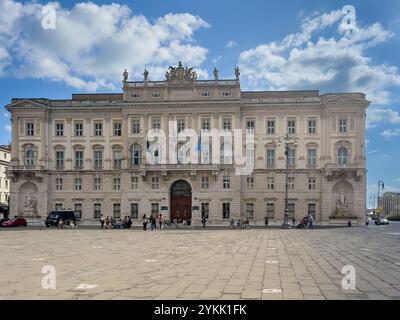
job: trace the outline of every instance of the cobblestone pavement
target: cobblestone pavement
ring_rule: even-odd
[[[251,230],[201,230],[195,229],[154,231],[130,230],[62,230],[52,229],[34,230],[30,229],[0,230],[0,299],[400,299],[400,223],[393,223],[388,226],[378,226],[308,230],[255,229]],[[44,265],[54,265],[56,272],[56,289],[42,289],[41,283],[44,276],[41,272]],[[342,290],[343,265],[352,265],[356,271],[356,289]]]

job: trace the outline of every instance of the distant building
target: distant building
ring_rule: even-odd
[[[383,195],[379,200],[379,206],[383,209],[382,211],[383,215],[388,216],[396,215],[400,215],[400,193],[391,192],[387,192],[383,194]]]
[[[191,68],[184,68],[180,62],[178,67],[170,67],[164,81],[150,81],[146,70],[143,81],[128,81],[128,71],[124,72],[123,93],[105,94],[73,94],[72,99],[58,100],[27,98],[13,99],[5,108],[12,113],[12,167],[8,175],[13,180],[10,204],[11,213],[20,216],[32,214],[43,216],[53,209],[72,208],[82,220],[92,223],[98,221],[101,214],[119,218],[129,215],[135,220],[140,220],[143,214],[162,215],[168,219],[201,221],[203,215],[212,224],[228,224],[230,220],[247,218],[253,223],[263,223],[266,216],[278,223],[284,220],[286,166],[288,166],[288,214],[298,221],[309,213],[314,216],[317,224],[329,224],[331,217],[356,217],[362,226],[366,208],[365,117],[369,102],[363,93],[331,93],[321,94],[317,91],[241,91],[238,67],[234,79],[218,79],[218,70],[214,69],[214,80],[197,80],[196,72]],[[240,165],[231,156],[237,152],[244,155],[241,161],[252,166],[252,171],[246,175],[236,173]],[[284,144],[279,140],[286,135],[296,137],[297,143],[290,144],[286,159]],[[228,142],[222,137],[242,131],[238,139]],[[148,137],[150,131],[161,134],[159,141]],[[187,139],[187,131],[196,134],[196,139]],[[170,149],[163,148],[162,132]],[[247,142],[248,135],[255,137],[252,143]]]
[[[3,205],[8,205],[8,203],[10,192],[10,183],[8,178],[6,175],[6,170],[9,168],[11,160],[11,146],[9,145],[1,145],[0,148],[0,206]]]

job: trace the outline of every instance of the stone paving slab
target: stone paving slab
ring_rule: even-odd
[[[83,230],[29,229],[0,230],[0,299],[217,299],[242,300],[252,299],[302,299],[306,300],[335,299],[391,299],[400,300],[400,251],[399,241],[400,223],[392,223],[388,226],[378,226],[308,230],[252,229],[243,231],[223,229],[195,229],[154,231],[130,230],[105,230],[87,229]],[[356,289],[342,289],[342,269],[347,264],[356,269]],[[56,273],[56,289],[43,289],[41,285],[45,275],[41,269],[46,265],[54,266]]]

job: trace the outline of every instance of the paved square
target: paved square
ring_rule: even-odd
[[[132,230],[86,230],[28,229],[0,230],[0,299],[400,299],[400,224],[393,223],[388,226],[379,226],[306,230],[252,229],[248,230],[194,229],[143,231],[136,228]],[[356,290],[342,290],[342,268],[345,264],[353,266],[356,271]],[[42,289],[41,283],[44,276],[41,272],[44,265],[53,265],[56,271],[56,289]]]

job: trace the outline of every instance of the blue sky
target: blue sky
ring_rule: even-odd
[[[322,92],[363,91],[372,103],[368,111],[367,133],[368,185],[368,203],[377,192],[377,179],[384,180],[387,190],[400,190],[399,154],[400,127],[400,1],[395,0],[329,1],[267,1],[211,0],[105,1],[82,2],[68,1],[51,2],[56,10],[56,30],[42,29],[43,9],[47,1],[30,1],[0,0],[0,102],[3,107],[14,97],[70,98],[71,93],[86,92],[120,92],[121,73],[127,67],[131,79],[141,79],[145,66],[150,72],[150,80],[162,79],[167,66],[176,64],[178,60],[197,69],[200,78],[211,77],[214,66],[218,66],[220,78],[233,77],[235,64],[240,66],[242,88],[252,90],[318,89]],[[342,7],[351,4],[355,9],[355,29],[344,31]],[[0,118],[0,143],[8,143],[10,139],[9,115],[3,108]]]

